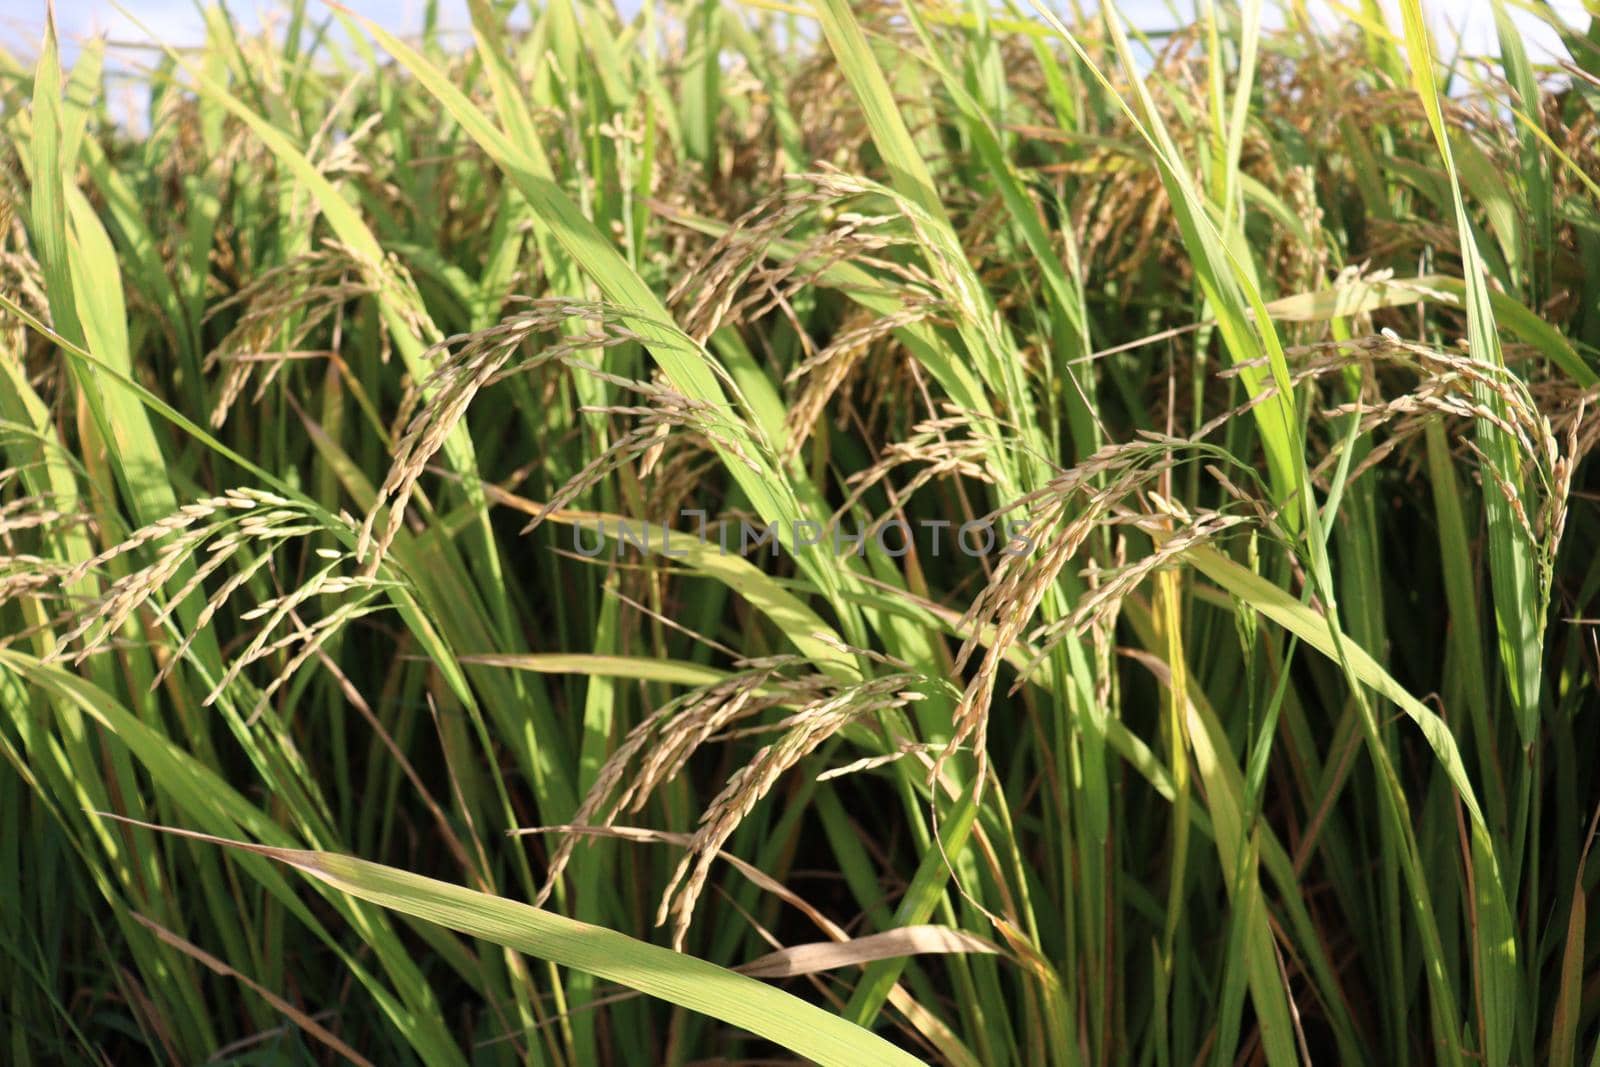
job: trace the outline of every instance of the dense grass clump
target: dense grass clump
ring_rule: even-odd
[[[124,53],[90,41],[65,71],[53,33],[28,60],[0,55],[0,979],[9,1063],[669,1064],[751,1062],[1015,1064],[1600,1063],[1600,933],[1587,908],[1600,872],[1590,850],[1600,792],[1600,519],[1591,451],[1600,427],[1600,21],[1557,31],[1565,58],[1534,63],[1498,0],[1499,59],[1459,55],[1411,0],[1392,23],[1369,1],[1334,31],[1290,3],[1268,32],[1259,1],[1203,3],[1198,22],[1147,38],[1110,16],[986,4],[662,3],[628,17],[583,0],[520,8],[473,0],[472,35],[399,39],[338,9],[292,2],[271,31],[252,35],[214,8],[203,48]]]

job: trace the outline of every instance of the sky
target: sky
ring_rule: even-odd
[[[57,25],[70,61],[71,43],[102,31],[115,41],[146,40],[146,35],[118,9],[131,13],[166,44],[198,44],[203,38],[203,22],[196,0],[57,0]],[[1436,27],[1441,52],[1448,54],[1456,32],[1464,29],[1463,46],[1470,55],[1497,52],[1490,0],[1422,0]],[[8,13],[0,14],[0,44],[19,54],[32,53],[41,37],[47,0],[11,0]],[[420,27],[424,0],[342,0],[347,6],[400,32]],[[1133,24],[1149,30],[1172,25],[1168,0],[1118,0],[1118,7]],[[1506,4],[1523,26],[1535,62],[1565,54],[1553,32],[1547,27],[1515,11],[1516,0]],[[230,0],[229,10],[244,22],[259,25],[266,13],[283,9],[271,0]],[[441,24],[449,29],[467,27],[466,0],[440,0]],[[1553,9],[1570,23],[1585,21],[1583,0],[1552,0]],[[619,6],[628,16],[637,10],[641,0],[620,0]],[[1180,9],[1193,10],[1193,0],[1175,0]],[[1395,0],[1383,0],[1393,10]],[[1390,21],[1398,32],[1398,17]]]

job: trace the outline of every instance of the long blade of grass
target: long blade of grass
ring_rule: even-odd
[[[253,844],[175,828],[141,824],[148,828],[276,860],[348,896],[590,973],[738,1026],[823,1065],[914,1065],[917,1061],[881,1038],[775,988],[704,961],[524,904],[349,856]]]

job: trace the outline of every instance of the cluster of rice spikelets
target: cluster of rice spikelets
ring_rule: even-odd
[[[802,658],[782,656],[741,662],[736,673],[719,682],[699,688],[659,708],[631,730],[606,761],[572,822],[575,827],[611,827],[624,813],[640,811],[657,787],[681,773],[694,753],[710,741],[730,742],[755,735],[777,733],[778,739],[761,747],[733,774],[700,816],[700,824],[665,890],[657,915],[657,925],[673,924],[673,944],[681,950],[713,860],[740,823],[785,773],[847,725],[921,700],[931,680],[903,671],[853,682],[809,671]],[[547,878],[535,903],[545,901],[568,865],[582,831],[565,834],[550,859]],[[775,721],[740,727],[776,708],[787,712]]]
[[[321,248],[261,273],[233,295],[210,307],[208,319],[238,312],[228,332],[206,358],[203,369],[208,373],[222,371],[210,420],[212,427],[221,427],[253,377],[257,380],[251,403],[258,403],[288,362],[315,358],[340,359],[343,309],[353,300],[376,291],[364,278],[354,253],[333,241]],[[326,348],[303,350],[306,339],[331,332],[331,344]],[[380,335],[385,359],[388,352],[388,335]]]
[[[341,517],[338,531],[288,497],[255,487],[240,487],[181,506],[174,514],[140,528],[89,558],[65,565],[9,554],[3,561],[3,600],[20,595],[59,600],[67,606],[41,626],[6,636],[5,645],[47,626],[58,631],[49,659],[75,665],[106,651],[138,616],[148,639],[160,643],[163,629],[170,628],[175,638],[151,684],[158,686],[184,661],[192,645],[228,603],[264,571],[271,575],[277,554],[289,543],[302,542],[320,565],[288,591],[252,601],[238,612],[239,622],[258,623],[250,640],[234,653],[201,702],[210,705],[252,664],[281,656],[283,661],[274,678],[259,691],[254,714],[259,714],[276,691],[342,626],[380,607],[373,604],[397,579],[349,573],[354,557],[336,544],[355,535],[354,521]],[[143,556],[150,557],[106,582],[102,577],[112,563]],[[175,615],[195,596],[203,597],[197,612],[180,627]],[[301,613],[320,597],[333,606],[306,622]],[[34,519],[48,517],[48,512],[35,510]]]

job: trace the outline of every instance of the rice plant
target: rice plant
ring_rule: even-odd
[[[1215,0],[1155,31],[1118,10],[1004,3],[469,1],[470,34],[449,33],[434,4],[413,36],[332,5],[292,0],[261,30],[211,6],[198,48],[83,41],[67,66],[51,20],[35,52],[0,55],[0,991],[13,1064],[1114,1064],[1600,1064],[1600,934],[1588,913],[1600,792],[1600,483],[1588,456],[1600,432],[1600,12],[1572,25],[1542,1],[1494,0],[1495,54],[1464,51],[1417,0],[1332,7]]]

